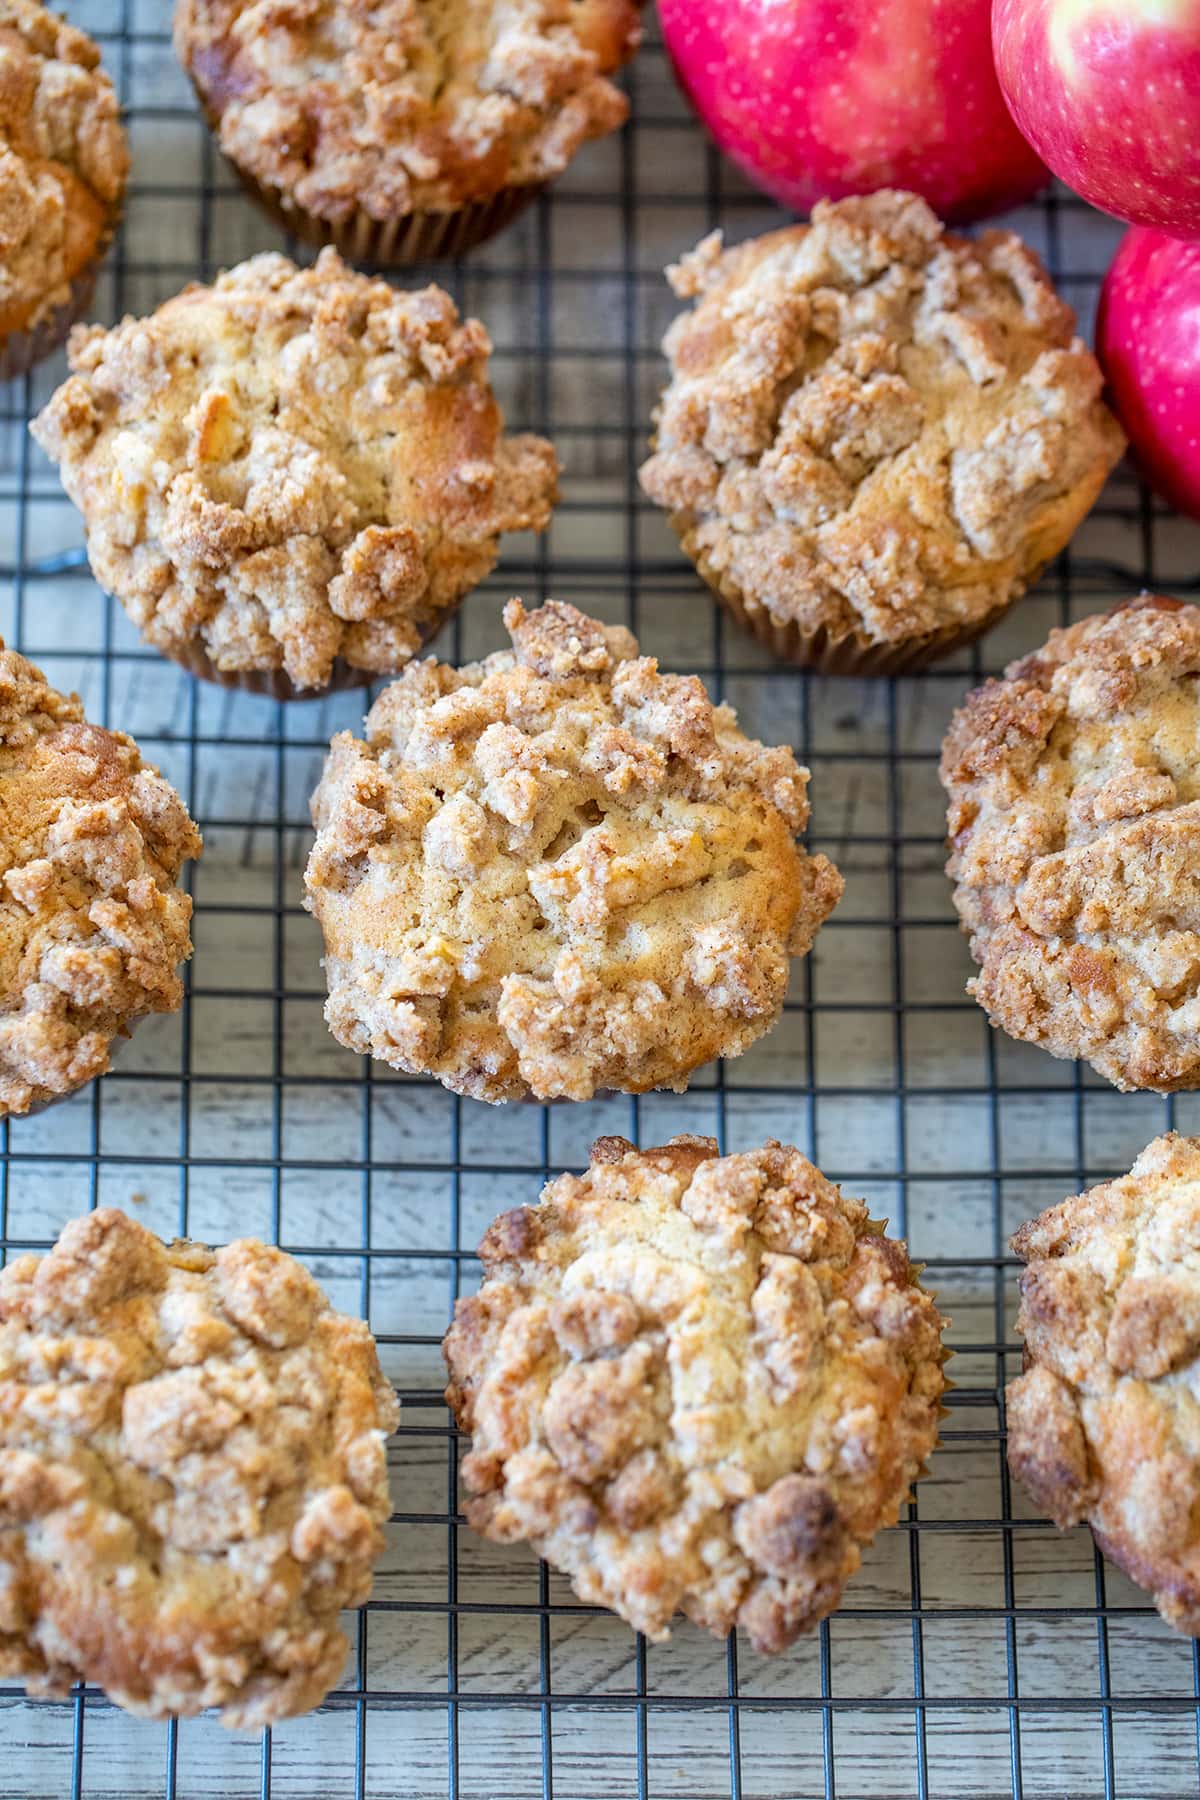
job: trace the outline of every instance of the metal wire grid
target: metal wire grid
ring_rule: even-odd
[[[961,991],[967,967],[941,870],[942,812],[933,772],[945,719],[969,682],[1072,618],[1147,583],[1197,591],[1195,537],[1119,476],[1061,564],[980,650],[913,683],[820,682],[774,667],[713,608],[635,484],[671,301],[660,268],[715,223],[743,237],[776,218],[703,144],[652,41],[629,74],[631,126],[587,155],[528,220],[462,266],[434,272],[495,336],[495,377],[513,424],[548,431],[567,464],[566,498],[548,540],[518,543],[437,647],[457,659],[496,646],[499,598],[552,592],[633,626],[666,666],[695,670],[764,737],[794,743],[813,771],[813,839],[847,874],[847,898],[798,976],[780,1028],[738,1064],[705,1072],[686,1096],[495,1112],[347,1056],[323,1030],[317,938],[299,905],[306,801],[331,731],[360,717],[356,697],[290,707],[197,686],[144,647],[87,576],[77,520],[23,428],[61,374],[61,360],[7,391],[0,417],[0,544],[7,594],[3,634],[84,696],[90,715],[130,728],[187,795],[208,844],[195,876],[197,948],[181,1016],[143,1025],[114,1074],[68,1104],[5,1129],[0,1174],[0,1250],[45,1246],[65,1219],[104,1200],[132,1204],[154,1228],[216,1238],[254,1229],[302,1255],[339,1304],[369,1316],[406,1405],[393,1456],[394,1517],[374,1599],[348,1623],[355,1650],[345,1683],[319,1714],[254,1739],[225,1735],[208,1719],[162,1728],[130,1722],[92,1689],[51,1707],[0,1687],[1,1792],[24,1796],[504,1796],[868,1797],[1174,1796],[1198,1792],[1200,1661],[1077,1533],[1061,1539],[1010,1490],[1003,1454],[1002,1386],[1015,1353],[1009,1230],[1045,1202],[1123,1167],[1158,1128],[1200,1126],[1194,1101],[1118,1097],[1086,1075],[994,1036]],[[893,1218],[955,1316],[956,1388],[942,1450],[898,1530],[882,1535],[835,1619],[777,1663],[681,1627],[668,1647],[648,1647],[523,1555],[484,1545],[458,1526],[456,1440],[441,1402],[437,1343],[486,1219],[584,1158],[591,1137],[616,1129],[645,1144],[680,1129],[712,1131],[731,1150],[780,1134]],[[280,240],[240,197],[202,128],[169,51],[167,0],[78,0],[67,11],[99,38],[126,103],[136,153],[133,196],[96,312],[145,311],[187,280]],[[1061,194],[1016,219],[1086,317],[1116,230]]]

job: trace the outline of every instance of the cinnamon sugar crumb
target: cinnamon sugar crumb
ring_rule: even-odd
[[[191,900],[177,885],[184,862],[199,855],[202,842],[177,793],[157,771],[144,763],[132,738],[88,723],[78,698],[57,693],[32,664],[0,644],[0,1063],[0,1116],[19,1113],[69,1093],[109,1068],[111,1046],[135,1020],[149,1013],[175,1011],[183,1000],[178,965],[190,956]]]
[[[691,1071],[712,1057],[737,1055],[774,1024],[783,1003],[791,955],[804,954],[841,893],[842,880],[826,857],[805,855],[794,841],[808,819],[807,776],[787,749],[766,747],[743,736],[729,707],[715,707],[696,678],[663,675],[628,634],[553,602],[531,614],[516,600],[504,612],[514,648],[459,670],[434,662],[415,663],[375,702],[362,740],[339,734],[312,804],[318,835],[306,872],[307,902],[323,928],[330,993],[325,1015],[339,1042],[489,1102],[534,1096],[587,1099],[599,1088],[683,1087]]]
[[[226,1726],[256,1729],[318,1705],[341,1675],[348,1648],[337,1613],[366,1599],[390,1504],[383,1441],[399,1414],[366,1325],[334,1312],[310,1275],[286,1253],[249,1239],[215,1250],[185,1240],[166,1245],[117,1209],[101,1209],[67,1225],[50,1255],[23,1255],[0,1273],[0,1513],[0,1676],[20,1679],[31,1694],[63,1697],[76,1679],[99,1683],[116,1703],[143,1718],[189,1717],[212,1705]]]
[[[1100,400],[1101,372],[1033,253],[1010,233],[988,231],[972,242],[946,234],[923,200],[886,189],[868,197],[816,205],[810,225],[784,229],[725,251],[715,233],[668,273],[678,293],[698,303],[672,325],[663,344],[672,375],[658,409],[655,451],[640,473],[646,493],[667,510],[688,554],[771,618],[840,638],[853,631],[874,644],[897,643],[979,619],[1023,590],[1078,526],[1124,447],[1122,433]]]
[[[32,426],[85,520],[89,558],[98,582],[118,597],[150,643],[183,659],[197,643],[220,671],[281,670],[300,688],[322,688],[339,657],[357,669],[393,674],[411,657],[457,602],[493,568],[502,532],[546,528],[557,493],[557,460],[548,441],[507,433],[487,377],[490,342],[478,320],[461,320],[450,297],[437,287],[406,293],[351,271],[331,249],[312,268],[298,268],[281,255],[260,255],[222,275],[211,287],[193,285],[142,320],[73,332],[70,375]]]
[[[33,0],[0,0],[0,333],[27,329],[70,298],[71,284],[95,258],[114,223],[127,178],[129,154],[111,81],[100,67],[100,51],[88,37]]]
[[[1146,597],[1052,634],[1046,645],[973,693],[952,720],[942,757],[955,902],[980,972],[969,988],[996,1025],[1061,1057],[1085,1059],[1118,1088],[1165,1091],[1200,1087],[1200,790],[1194,749],[1200,736],[1200,610],[1171,599]]]
[[[381,222],[419,211],[444,211],[493,196],[507,187],[537,185],[561,173],[583,142],[616,129],[625,120],[628,103],[608,78],[633,54],[640,40],[639,6],[629,0],[426,0],[377,0],[368,8],[333,0],[177,0],[175,45],[231,160],[317,217],[336,222],[360,210]]]
[[[1156,1139],[1140,1154],[1128,1175],[1061,1202],[1020,1228],[1011,1246],[1024,1263],[1018,1327],[1025,1339],[1025,1371],[1007,1390],[1009,1462],[1040,1508],[1063,1529],[1086,1520],[1104,1553],[1149,1593],[1167,1623],[1192,1636],[1200,1636],[1200,1532],[1193,1507],[1198,1473],[1193,1425],[1196,1370],[1200,1347],[1200,1279],[1193,1264],[1200,1237],[1200,1140],[1171,1134]]]
[[[677,1609],[719,1636],[740,1625],[760,1651],[779,1652],[833,1610],[876,1530],[892,1522],[935,1444],[943,1379],[940,1315],[918,1284],[903,1244],[884,1238],[861,1201],[847,1198],[797,1151],[772,1141],[757,1151],[721,1158],[714,1139],[684,1137],[641,1153],[619,1137],[598,1142],[587,1174],[550,1181],[538,1205],[501,1215],[479,1245],[485,1280],[476,1295],[460,1300],[443,1348],[450,1377],[446,1398],[473,1444],[462,1465],[468,1522],[500,1543],[525,1540],[570,1579],[582,1599],[609,1607],[653,1639],[663,1641]]]

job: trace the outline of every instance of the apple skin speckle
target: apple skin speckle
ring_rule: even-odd
[[[1048,172],[1014,126],[998,86],[990,46],[990,0],[710,0],[659,0],[661,28],[681,84],[717,143],[757,185],[794,211],[808,211],[816,201],[896,187],[919,193],[948,222],[966,223],[1018,205],[1045,184]]]
[[[1178,510],[1200,519],[1200,443],[1196,434],[1200,415],[1200,243],[1183,241],[1146,228],[1134,227],[1126,233],[1104,283],[1097,317],[1096,350],[1108,383],[1109,400],[1129,437],[1135,461],[1150,485]]]
[[[994,0],[993,35],[998,79],[1015,120],[1051,170],[1091,203],[1115,216],[1191,238],[1200,237],[1200,58],[1200,0]]]

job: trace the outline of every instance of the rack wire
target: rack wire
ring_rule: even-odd
[[[592,1796],[961,1800],[1152,1800],[1200,1792],[1200,1658],[1091,1547],[1031,1516],[1004,1467],[1003,1386],[1014,1365],[1011,1228],[1044,1204],[1123,1168],[1160,1128],[1200,1129],[1197,1100],[1116,1095],[1085,1072],[995,1035],[962,990],[969,969],[944,878],[937,752],[951,710],[971,683],[1042,640],[1048,629],[1149,584],[1197,593],[1200,537],[1119,472],[1070,551],[984,645],[914,681],[867,683],[813,679],[775,666],[721,617],[636,484],[672,301],[661,268],[715,224],[737,240],[779,219],[715,154],[678,98],[654,33],[626,78],[633,109],[625,132],[590,149],[525,220],[463,264],[431,272],[493,333],[495,382],[513,424],[552,435],[566,466],[565,498],[547,540],[517,540],[435,648],[456,660],[497,647],[502,598],[554,594],[631,625],[665,666],[699,673],[757,735],[792,743],[813,771],[811,843],[832,853],[847,878],[847,896],[798,974],[780,1027],[738,1063],[703,1071],[686,1095],[494,1111],[350,1056],[324,1030],[318,935],[300,906],[308,798],[332,730],[360,721],[362,695],[286,706],[198,685],[148,650],[87,574],[78,519],[24,428],[62,374],[62,357],[4,392],[0,414],[0,629],[100,718],[129,730],[182,789],[207,839],[194,879],[196,951],[181,1015],[143,1025],[112,1075],[63,1106],[2,1128],[0,1250],[46,1247],[66,1219],[102,1201],[128,1205],[153,1228],[213,1239],[254,1230],[299,1254],[341,1306],[369,1317],[405,1406],[391,1461],[396,1512],[372,1601],[346,1623],[354,1647],[342,1685],[318,1713],[257,1737],[224,1733],[210,1717],[166,1727],[130,1721],[91,1688],[53,1705],[0,1686],[0,1793],[24,1799],[225,1797],[591,1800]],[[496,1210],[533,1198],[547,1175],[584,1164],[591,1137],[616,1130],[645,1145],[679,1130],[712,1132],[726,1149],[792,1140],[907,1236],[954,1321],[951,1414],[930,1473],[897,1528],[879,1537],[837,1616],[775,1661],[680,1624],[667,1646],[649,1646],[520,1551],[482,1544],[457,1513],[458,1443],[442,1402],[438,1343],[454,1298],[478,1277],[472,1247]],[[72,0],[67,13],[97,37],[123,96],[136,157],[130,203],[95,306],[99,318],[149,310],[185,282],[283,241],[240,194],[205,131],[170,49],[168,0]],[[1059,191],[1013,217],[1086,323],[1119,229]]]

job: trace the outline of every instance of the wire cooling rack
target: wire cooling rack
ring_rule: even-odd
[[[2,1132],[0,1246],[45,1247],[65,1220],[100,1202],[122,1203],[163,1234],[263,1234],[301,1255],[341,1307],[368,1315],[406,1405],[391,1457],[395,1513],[371,1605],[346,1621],[353,1648],[342,1687],[317,1714],[258,1737],[225,1733],[209,1716],[174,1728],[130,1721],[93,1689],[51,1705],[0,1687],[0,1794],[7,1800],[76,1796],[424,1800],[663,1800],[832,1800],[1171,1799],[1197,1793],[1200,1661],[1078,1532],[1063,1536],[1031,1515],[1004,1470],[1002,1386],[1014,1367],[1012,1227],[1042,1206],[1118,1170],[1161,1128],[1200,1129],[1197,1100],[1116,1095],[1085,1072],[993,1034],[962,990],[969,968],[945,883],[936,754],[951,709],[974,679],[1041,641],[1050,627],[1151,584],[1196,593],[1200,537],[1118,474],[1071,550],[982,647],[919,679],[891,684],[810,679],[775,666],[719,615],[636,484],[672,301],[661,268],[716,223],[739,239],[778,219],[707,147],[652,40],[629,73],[631,125],[583,154],[549,200],[463,265],[435,272],[495,339],[494,378],[514,426],[548,431],[566,464],[565,499],[546,541],[518,540],[436,649],[457,659],[497,647],[502,599],[553,594],[632,625],[668,668],[696,671],[764,738],[793,744],[812,769],[813,843],[836,857],[847,895],[797,977],[780,1027],[737,1063],[701,1072],[687,1095],[493,1110],[352,1057],[324,1029],[318,933],[300,906],[309,796],[331,731],[360,721],[362,696],[285,706],[196,684],[145,647],[87,574],[78,519],[24,427],[62,375],[62,357],[5,391],[0,419],[0,629],[102,719],[130,730],[181,788],[204,829],[188,996],[181,1015],[141,1026],[114,1074],[64,1105]],[[472,1250],[494,1212],[534,1197],[547,1174],[583,1164],[592,1137],[619,1130],[645,1146],[679,1130],[714,1133],[728,1150],[790,1139],[907,1235],[954,1320],[951,1416],[920,1496],[868,1554],[839,1614],[774,1661],[681,1624],[667,1646],[648,1646],[518,1550],[486,1545],[459,1523],[456,1443],[442,1401],[438,1343],[454,1298],[478,1278]],[[75,0],[68,13],[99,38],[126,105],[136,160],[125,224],[96,299],[97,317],[150,309],[186,282],[282,240],[241,195],[210,143],[170,49],[168,0]],[[1043,254],[1086,325],[1118,227],[1054,193],[1012,221]]]

